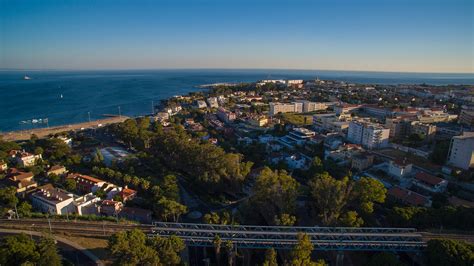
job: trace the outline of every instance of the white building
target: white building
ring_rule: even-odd
[[[305,100],[299,100],[295,102],[302,103],[303,105],[303,112],[311,112],[316,111],[325,110],[329,107],[328,106],[326,103],[320,102],[312,102]]]
[[[207,105],[205,101],[201,100],[197,100],[196,103],[197,108],[201,109],[206,108],[207,108]]]
[[[74,199],[73,204],[75,207],[75,212],[80,215],[87,215],[96,214],[98,213],[97,208],[95,203],[96,203],[102,200],[101,199],[93,194],[91,193],[86,194],[86,195],[78,197]]]
[[[389,136],[390,130],[382,127],[376,124],[353,121],[350,122],[347,136],[348,141],[356,144],[360,144],[364,147],[369,149],[373,149],[387,147],[389,143]]]
[[[288,112],[302,113],[303,111],[303,103],[299,103],[295,102],[291,103],[280,103],[276,102],[274,103],[272,102],[268,105],[270,105],[270,109],[269,114],[273,116],[274,115],[280,113],[290,113]]]
[[[286,146],[290,148],[292,148],[296,146],[301,146],[313,138],[316,134],[314,131],[309,130],[305,128],[294,128],[289,134],[279,139],[279,143]]]
[[[9,154],[12,159],[22,167],[27,167],[34,166],[38,160],[42,158],[41,154],[36,155],[34,154],[29,153],[25,151],[12,150]]]
[[[31,195],[31,199],[32,205],[35,209],[45,213],[56,214],[62,214],[73,213],[75,210],[73,203],[73,194],[58,188],[55,188],[50,184],[37,188],[39,189]]]
[[[211,97],[207,99],[208,106],[211,108],[218,108],[219,106],[217,97]]]
[[[390,161],[388,169],[388,174],[389,174],[399,179],[406,178],[412,171],[412,164],[408,163],[404,160],[405,161]]]
[[[418,172],[413,180],[413,185],[433,193],[442,193],[446,191],[449,182],[443,179],[423,172]]]
[[[474,167],[474,132],[464,132],[464,134],[460,136],[455,136],[452,138],[448,155],[448,164],[457,167],[467,170],[470,168]]]

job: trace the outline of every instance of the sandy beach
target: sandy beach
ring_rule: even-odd
[[[0,134],[4,140],[13,141],[28,140],[32,134],[36,134],[40,138],[46,137],[46,136],[67,131],[72,131],[84,129],[89,128],[95,128],[106,125],[116,123],[123,122],[130,117],[124,116],[119,117],[117,116],[93,121],[89,122],[80,123],[67,125],[55,126],[47,128],[39,128],[28,130],[15,131],[0,133]]]

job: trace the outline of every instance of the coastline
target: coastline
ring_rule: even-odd
[[[28,130],[24,130],[5,132],[0,134],[4,140],[11,141],[15,141],[28,140],[32,134],[36,134],[39,138],[43,138],[51,134],[55,134],[64,132],[69,131],[73,131],[80,130],[88,128],[98,128],[98,127],[122,122],[128,119],[128,116],[117,116],[91,121],[65,125],[55,126],[47,128],[37,128]]]

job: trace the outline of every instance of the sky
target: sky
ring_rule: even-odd
[[[277,0],[187,0],[129,0],[0,0],[0,69],[148,69],[171,68],[254,68],[352,70],[419,72],[437,72],[474,73],[474,0],[289,0],[285,1]]]

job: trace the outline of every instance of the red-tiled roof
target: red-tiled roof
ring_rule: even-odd
[[[420,206],[426,205],[429,201],[427,198],[415,192],[399,187],[393,187],[389,189],[387,193],[391,196],[398,199],[411,205]]]
[[[443,182],[444,180],[444,179],[428,174],[424,172],[418,172],[415,176],[416,179],[428,184],[433,185],[437,185]]]
[[[71,178],[75,179],[79,178],[87,180],[94,183],[106,182],[102,180],[100,180],[100,179],[85,175],[79,174],[71,174],[67,176],[67,178]]]

